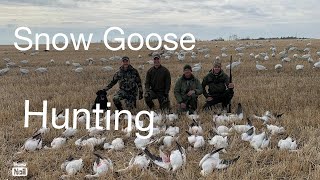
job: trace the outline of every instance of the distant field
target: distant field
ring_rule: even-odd
[[[238,58],[235,48],[241,46],[262,44],[258,46],[249,46],[243,50],[243,56],[240,65],[233,70],[233,81],[235,85],[235,94],[232,101],[233,113],[238,103],[242,103],[244,110],[245,118],[253,114],[261,115],[267,110],[274,112],[284,113],[283,117],[276,124],[286,128],[285,134],[272,136],[269,148],[261,152],[256,152],[247,142],[241,141],[239,134],[233,134],[228,137],[229,145],[225,154],[220,156],[227,159],[240,155],[240,159],[228,168],[224,170],[216,170],[207,179],[320,179],[320,110],[320,69],[312,69],[313,64],[319,61],[320,40],[281,40],[277,41],[251,41],[197,42],[194,52],[198,52],[196,48],[205,46],[209,48],[210,58],[203,58],[208,53],[198,53],[197,58],[193,61],[189,52],[186,56],[186,60],[179,62],[176,55],[167,60],[162,59],[162,64],[170,70],[172,78],[172,84],[170,94],[171,105],[175,111],[176,102],[173,92],[175,82],[182,73],[182,69],[185,64],[202,63],[202,71],[193,73],[201,80],[212,67],[212,63],[216,56],[221,56],[221,48],[226,47],[226,55],[233,55],[233,60],[237,62]],[[67,108],[71,109],[90,108],[95,98],[96,91],[105,87],[119,67],[122,62],[118,61],[101,62],[100,58],[108,59],[112,56],[130,56],[131,64],[136,68],[144,63],[144,70],[139,70],[144,86],[146,72],[152,66],[146,62],[152,59],[147,55],[151,52],[145,48],[137,52],[128,50],[114,52],[105,49],[104,44],[91,44],[89,51],[75,51],[70,48],[62,52],[54,51],[44,52],[42,47],[37,55],[31,56],[31,51],[22,54],[12,46],[0,46],[0,69],[6,68],[6,63],[3,58],[9,58],[18,65],[30,70],[29,74],[22,76],[19,71],[19,67],[12,67],[8,73],[0,77],[0,124],[2,128],[0,132],[0,142],[2,150],[0,154],[0,179],[12,179],[11,173],[12,161],[21,160],[27,162],[29,179],[57,179],[64,173],[59,167],[69,155],[84,159],[84,168],[73,179],[82,179],[87,174],[92,173],[92,165],[94,158],[91,151],[85,148],[79,149],[74,145],[75,140],[83,136],[87,133],[83,125],[74,138],[70,139],[60,150],[42,150],[12,157],[30,136],[41,126],[41,118],[34,118],[29,122],[30,128],[24,128],[24,100],[30,100],[30,111],[42,111],[42,100],[48,100],[48,123],[51,127],[51,108],[63,109]],[[196,151],[192,150],[187,152],[187,165],[175,173],[171,173],[157,169],[155,165],[147,170],[142,171],[135,169],[118,177],[113,174],[108,175],[108,179],[116,178],[123,179],[201,179],[199,162],[204,155],[210,152],[213,147],[207,144],[205,147]],[[125,139],[126,149],[119,152],[107,152],[107,150],[97,150],[114,161],[114,170],[125,168],[132,156],[129,152],[135,153],[139,152],[134,146],[135,136]],[[280,151],[277,147],[278,141],[289,135],[298,141],[298,152]],[[302,50],[289,52],[290,62],[283,63],[283,69],[278,72],[274,68],[275,64],[281,63],[279,52],[290,44]],[[176,123],[180,128],[180,137],[179,142],[186,148],[188,147],[187,134],[183,133],[191,122],[184,114]],[[213,112],[203,113],[199,108],[200,120],[203,124],[206,140],[212,125],[212,118]],[[263,71],[257,71],[255,65],[257,60],[249,57],[250,52],[256,54],[267,51],[270,60],[259,60],[259,64],[263,65],[269,70]],[[64,131],[51,128],[50,132],[43,137],[44,144],[49,145],[52,140]],[[310,42],[309,47],[314,63],[310,63],[302,59],[294,59],[293,54],[302,55],[308,53],[303,51]],[[120,131],[109,131],[104,134],[108,143],[124,134]],[[80,63],[84,69],[81,73],[74,72],[72,65],[66,66],[65,61]],[[48,67],[48,73],[42,74],[34,72],[37,67]],[[142,100],[137,102],[137,111],[148,109]],[[259,132],[263,132],[263,124],[258,120],[253,121]],[[112,101],[112,96],[119,88],[115,86],[109,91],[108,99]],[[229,62],[229,56],[221,59],[224,71]],[[272,57],[270,48],[272,44],[277,48],[276,56]],[[111,66],[115,70],[109,71],[101,71],[104,66]],[[205,99],[202,95],[199,99],[199,107],[204,105]],[[304,65],[304,69],[300,71],[295,70],[298,64]],[[150,149],[154,152],[158,152],[156,145],[151,145]],[[93,58],[93,64],[89,66],[88,58]],[[29,60],[28,64],[20,64],[21,60]],[[54,63],[50,63],[50,59],[54,59]]]

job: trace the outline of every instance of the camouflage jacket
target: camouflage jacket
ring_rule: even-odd
[[[206,98],[210,96],[220,95],[226,92],[227,86],[229,83],[229,76],[223,72],[223,70],[218,74],[214,74],[211,69],[208,74],[204,77],[202,84],[203,89],[203,93]],[[205,90],[206,86],[208,86],[208,92]]]
[[[137,92],[138,88],[142,93],[142,85],[140,76],[137,70],[130,65],[129,65],[127,70],[124,70],[122,65],[120,68],[114,75],[112,81],[104,88],[107,90],[111,89],[118,81],[120,90],[123,90],[128,92],[130,91]]]
[[[187,98],[187,94],[190,90],[194,90],[196,95],[201,95],[203,90],[202,91],[202,87],[200,81],[192,75],[192,77],[188,79],[183,76],[178,79],[175,85],[174,92],[175,97],[178,103],[182,103],[185,98],[186,96]]]

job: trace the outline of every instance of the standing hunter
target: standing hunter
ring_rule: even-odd
[[[174,92],[174,94],[178,104],[178,112],[180,113],[185,111],[189,111],[189,114],[193,114],[197,107],[198,100],[198,96],[202,94],[203,90],[200,82],[192,73],[192,69],[190,65],[185,65],[183,69],[183,76],[178,79],[175,85]]]
[[[229,76],[222,71],[221,66],[221,62],[217,61],[215,61],[213,65],[213,67],[209,72],[204,78],[202,84],[203,90],[203,94],[206,98],[206,102],[203,108],[205,110],[207,110],[213,106],[219,103],[222,103],[223,110],[227,112],[227,106],[230,102],[232,98],[234,93],[233,88],[234,88],[234,84],[233,83],[229,83]],[[208,86],[208,92],[205,90],[206,86]]]
[[[119,111],[123,109],[122,105],[121,100],[125,100],[126,107],[129,109],[136,107],[136,98],[139,93],[139,99],[140,101],[143,97],[143,92],[140,75],[139,74],[137,70],[130,65],[130,61],[129,57],[125,56],[122,59],[122,65],[119,70],[115,73],[111,82],[106,86],[104,90],[107,91],[113,87],[118,81],[120,90],[113,96],[113,101],[116,107]]]
[[[160,58],[160,56],[161,55],[157,54],[153,56],[154,66],[150,68],[147,72],[146,76],[145,89],[145,101],[147,105],[152,110],[154,106],[153,99],[158,99],[160,105],[160,109],[163,110],[168,110],[170,109],[170,105],[169,94],[171,83],[171,76],[169,70],[165,67],[161,65]]]

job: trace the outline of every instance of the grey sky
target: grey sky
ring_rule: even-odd
[[[292,0],[202,0],[195,1],[189,0],[179,0],[175,1],[165,0],[138,0],[132,1],[116,0],[16,0],[0,0],[0,34],[1,32],[0,44],[12,44],[16,39],[14,35],[14,30],[20,26],[27,26],[32,30],[33,34],[43,32],[52,35],[59,32],[66,33],[94,33],[93,41],[97,41],[103,39],[103,33],[108,27],[115,26],[121,27],[127,35],[134,32],[137,32],[145,36],[152,32],[162,35],[166,33],[170,32],[180,35],[187,32],[193,33],[196,39],[212,39],[220,37],[226,38],[230,35],[235,34],[241,37],[269,37],[292,36],[320,38],[319,30],[320,26],[320,10],[319,12],[320,4],[317,0],[306,0],[302,1]]]

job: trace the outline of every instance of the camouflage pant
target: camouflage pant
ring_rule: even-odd
[[[227,108],[227,106],[230,102],[233,97],[234,92],[233,89],[229,89],[225,91],[225,93],[218,95],[212,95],[213,100],[210,101],[206,101],[205,105],[203,107],[204,111],[205,110],[211,109],[211,107],[219,103],[222,103],[222,107],[225,108]]]
[[[147,105],[150,109],[153,109],[154,105],[153,101],[154,99],[158,99],[160,105],[160,109],[163,110],[169,110],[170,108],[170,101],[168,97],[166,97],[166,95],[162,92],[155,92],[151,90],[150,91],[146,97],[145,95],[145,101]]]
[[[181,108],[180,103],[178,106],[178,113],[184,112],[186,111],[190,111],[188,112],[193,113],[197,108],[197,102],[198,96],[194,94],[190,96],[187,96],[183,97],[183,99],[182,103],[185,103],[186,104],[186,108]]]
[[[113,101],[115,105],[118,110],[123,110],[121,100],[125,100],[126,107],[127,109],[131,109],[135,107],[136,107],[136,100],[137,92],[133,91],[134,92],[130,91],[119,90],[113,97]]]

